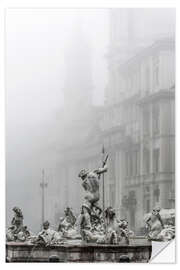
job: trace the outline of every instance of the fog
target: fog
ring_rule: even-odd
[[[66,134],[65,123],[61,121],[63,113],[72,109],[75,102],[82,105],[81,109],[83,114],[83,106],[79,97],[85,100],[83,104],[91,103],[95,106],[104,106],[104,93],[108,80],[107,54],[111,43],[110,22],[110,10],[106,9],[17,9],[8,9],[6,16],[6,194],[7,224],[11,219],[12,215],[11,208],[16,205],[22,208],[25,218],[25,222],[35,231],[39,230],[41,218],[41,191],[39,186],[41,179],[41,170],[45,169],[46,181],[48,181],[50,194],[52,186],[55,188],[57,178],[56,173],[62,140],[61,135]],[[134,16],[136,22],[133,34],[140,38],[143,46],[157,38],[168,34],[173,35],[175,20],[174,10],[151,10],[137,9]],[[124,30],[122,23],[121,36],[126,36]],[[123,12],[119,9],[115,10],[123,17]],[[86,91],[90,91],[89,98],[86,100]],[[81,88],[85,89],[82,97]]]

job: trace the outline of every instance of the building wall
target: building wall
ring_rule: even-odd
[[[144,214],[152,210],[152,208],[158,205],[164,208],[169,208],[174,207],[174,178],[175,167],[174,163],[175,153],[174,102],[175,64],[173,40],[169,39],[164,39],[143,50],[135,57],[120,65],[115,64],[120,78],[117,82],[114,75],[114,83],[121,94],[118,96],[117,91],[111,91],[111,97],[105,108],[102,116],[101,129],[107,131],[118,126],[121,131],[123,128],[123,135],[119,130],[114,137],[119,138],[121,133],[121,153],[123,162],[120,165],[116,151],[113,153],[116,157],[114,162],[115,166],[110,172],[109,179],[110,183],[109,188],[109,192],[114,199],[108,202],[117,209],[117,213],[121,216],[126,216],[129,221],[131,228],[137,230],[144,225],[143,218]],[[123,206],[122,200],[123,196],[127,196],[129,200],[129,206]],[[112,148],[118,142],[111,140],[110,144]],[[113,135],[110,133],[109,138]],[[107,137],[105,141],[109,141]],[[114,196],[114,188],[116,191]],[[134,196],[134,200],[130,199]]]
[[[97,168],[101,163],[101,149],[103,144],[106,151],[109,155],[108,164],[108,171],[105,175],[105,207],[111,206],[115,208],[117,216],[123,218],[127,218],[131,229],[139,232],[144,225],[143,217],[146,213],[151,211],[157,205],[163,208],[170,208],[174,207],[175,171],[175,113],[174,109],[175,103],[174,96],[175,74],[175,63],[174,40],[168,38],[155,42],[152,46],[147,46],[139,51],[139,53],[123,62],[119,56],[119,52],[110,47],[110,54],[108,59],[109,67],[109,81],[106,91],[106,101],[104,106],[100,113],[99,129],[95,135],[96,139],[92,138],[80,146],[75,146],[73,152],[69,150],[65,151],[66,157],[63,156],[61,162],[61,193],[67,198],[61,203],[61,208],[69,206],[73,207],[76,213],[79,213],[83,199],[83,189],[77,176],[80,170],[84,168],[91,170]],[[114,29],[112,35],[112,48],[118,41],[117,34]],[[102,179],[100,179],[100,186],[101,198],[99,203],[102,207]],[[118,23],[113,20],[113,27],[118,27]]]

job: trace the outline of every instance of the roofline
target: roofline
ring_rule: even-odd
[[[135,55],[125,62],[126,63],[120,64],[119,68],[122,70],[122,71],[128,68],[130,68],[128,67],[134,63],[137,63],[139,61],[144,60],[144,56],[151,55],[152,53],[153,52],[162,49],[166,49],[175,50],[175,38],[173,37],[167,37],[169,38],[164,38],[156,41],[150,46],[146,47],[140,51]]]

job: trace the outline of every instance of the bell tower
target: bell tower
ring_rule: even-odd
[[[71,119],[75,118],[79,119],[86,115],[92,105],[92,90],[93,86],[92,79],[92,57],[90,48],[89,43],[86,38],[82,26],[82,22],[76,21],[76,22],[71,40],[67,49],[66,56],[65,58],[67,62],[66,67],[66,76],[64,88],[63,90],[64,94],[64,102],[65,114],[71,115]]]
[[[92,74],[92,57],[90,47],[82,27],[82,22],[76,20],[73,29],[73,33],[70,40],[69,45],[67,47],[65,59],[66,63],[66,75],[63,92],[64,94],[64,108],[62,113],[62,117],[63,131],[60,133],[63,138],[63,145],[72,146],[78,143],[82,144],[82,143],[86,138],[94,120],[92,98],[93,91]]]

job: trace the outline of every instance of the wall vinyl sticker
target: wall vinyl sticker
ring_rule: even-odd
[[[8,8],[5,13],[5,41],[6,113],[6,262],[76,262],[153,263],[162,250],[175,240],[175,86],[175,8],[89,8],[72,9],[54,8]]]

